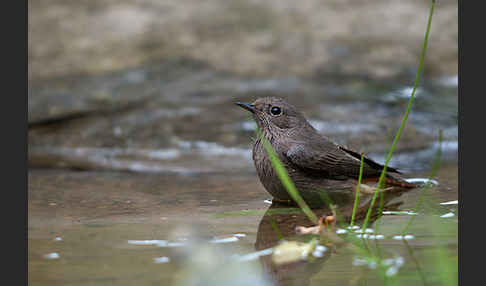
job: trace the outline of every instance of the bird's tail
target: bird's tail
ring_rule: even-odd
[[[418,186],[417,184],[408,183],[408,182],[402,179],[393,177],[388,175],[387,175],[384,180],[385,185],[388,186],[396,186],[404,188],[414,188]],[[377,182],[379,181],[379,177],[373,177],[371,178],[367,178],[363,179],[363,182]]]

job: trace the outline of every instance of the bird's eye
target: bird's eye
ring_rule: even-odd
[[[272,115],[277,116],[281,114],[282,112],[280,107],[275,106],[273,107],[272,107],[270,111]]]

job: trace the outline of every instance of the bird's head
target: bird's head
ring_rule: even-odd
[[[287,132],[291,129],[302,127],[308,124],[303,115],[292,105],[282,98],[276,97],[262,97],[264,98],[259,98],[250,104],[246,103],[236,102],[237,105],[251,112],[259,128],[264,132],[269,132],[272,134]]]

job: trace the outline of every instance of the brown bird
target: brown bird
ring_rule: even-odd
[[[342,183],[353,180],[355,184],[359,176],[361,155],[357,152],[335,143],[318,132],[295,107],[280,97],[265,97],[255,100],[252,104],[237,102],[235,103],[241,107],[251,112],[262,134],[272,146],[300,194],[307,203],[322,201],[323,196],[331,199],[353,189],[340,186],[350,186]],[[268,192],[273,196],[274,200],[284,202],[292,202],[291,198],[275,172],[267,152],[259,135],[253,145],[253,159],[260,181]],[[362,182],[377,182],[384,166],[364,156]],[[385,181],[386,186],[395,186],[403,188],[410,188],[417,187],[394,175],[401,173],[396,169],[388,166]]]

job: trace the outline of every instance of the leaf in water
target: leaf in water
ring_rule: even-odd
[[[319,234],[324,230],[334,229],[336,220],[335,221],[335,216],[325,216],[327,217],[323,217],[319,218],[317,226],[307,227],[301,226],[297,226],[295,230],[297,234]]]
[[[318,242],[316,238],[315,238],[310,241],[311,242],[305,243],[294,241],[283,241],[278,245],[274,249],[272,257],[272,261],[277,265],[295,262],[307,259],[309,255],[313,253],[316,248]]]

